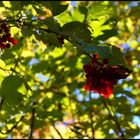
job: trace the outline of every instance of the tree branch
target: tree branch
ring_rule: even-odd
[[[58,130],[55,126],[56,125],[52,125],[56,132],[57,132],[61,139],[64,139],[60,132]]]
[[[65,35],[61,33],[48,29],[45,29],[40,27],[39,29],[43,30],[44,31],[49,33],[53,33],[57,35],[55,36],[60,36],[68,41],[72,44],[76,46],[76,47],[80,49],[82,47],[81,44],[80,44],[77,42],[71,39],[70,39],[68,35]],[[92,56],[86,52],[83,52],[84,55],[85,53],[88,57],[92,58]],[[71,35],[72,35],[72,34],[71,33]]]
[[[16,22],[20,20],[18,19],[16,20],[0,20],[0,23],[7,22]]]
[[[6,71],[10,71],[12,70],[2,68],[1,66],[0,68],[1,70]]]
[[[94,121],[93,123],[93,114],[92,109],[88,110],[90,111],[89,114],[91,124],[92,134],[92,139],[95,139],[95,135],[94,137],[95,134],[95,131],[93,125]],[[89,93],[89,98],[91,102],[91,90]]]
[[[14,125],[13,126],[13,127],[5,132],[3,132],[0,130],[1,135],[2,134],[6,134],[10,133],[13,129],[17,128],[17,125],[20,124],[18,123],[22,121],[22,120],[25,116],[26,115],[22,116],[18,122]]]
[[[4,100],[4,97],[1,97],[0,106],[0,113],[1,115],[1,111]]]
[[[15,65],[14,68],[11,68],[12,71],[12,69],[15,70],[18,65],[19,60],[20,62],[20,57],[23,50],[23,47],[22,47],[18,55],[18,57],[15,61]],[[13,70],[12,72],[11,76],[13,74]]]
[[[30,130],[29,139],[32,139],[33,130],[34,128],[35,114],[36,110],[35,111],[36,105],[35,107],[36,103],[37,102],[33,102],[32,110],[32,114],[31,121]]]

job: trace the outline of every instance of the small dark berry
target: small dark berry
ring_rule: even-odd
[[[4,43],[7,39],[7,36],[5,35],[4,36],[3,34],[2,39]]]
[[[9,31],[10,31],[8,27],[5,27],[4,30],[5,33],[9,33]]]
[[[6,43],[6,48],[10,48],[10,44],[8,43]]]
[[[0,48],[3,49],[7,48],[6,47],[6,45],[2,43],[1,45],[0,43]]]
[[[6,33],[7,40],[10,36],[12,35],[10,33]]]
[[[108,59],[107,58],[103,58],[102,62],[105,64],[109,63],[108,62]]]
[[[10,42],[13,42],[14,38],[10,36],[11,37],[9,37],[6,39]]]

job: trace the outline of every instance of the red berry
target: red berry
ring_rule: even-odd
[[[93,58],[97,59],[95,60],[99,59],[99,54],[97,53],[96,52],[93,56]]]
[[[9,39],[7,38],[11,36],[11,34],[10,33],[6,33],[7,39]]]
[[[13,38],[12,43],[14,45],[18,44],[18,42],[15,38],[14,40]]]
[[[97,53],[96,52],[93,56],[92,61],[92,63],[94,66],[99,58],[99,54]]]
[[[107,65],[108,61],[106,58],[101,61],[103,62],[100,62],[99,57],[99,56],[97,53],[93,55],[92,59],[90,64],[85,64],[83,67],[84,70],[86,74],[85,76],[86,78],[86,83],[84,87],[87,90],[97,92],[100,94],[104,95],[105,98],[109,98],[109,97],[113,92],[113,86],[117,83],[118,79],[110,77],[108,74],[109,73],[110,73],[109,65],[108,64]]]
[[[92,67],[90,66],[92,65],[86,64],[83,66],[84,71],[86,72],[90,71]]]
[[[7,36],[5,35],[2,36],[2,40],[4,43],[7,39]]]
[[[10,33],[9,34],[10,29],[9,31],[9,27],[10,26],[6,25],[5,21],[2,25],[1,23],[0,33],[2,33],[4,29],[5,34],[2,34],[2,37],[0,37],[0,47],[1,49],[8,48],[10,47],[10,43],[6,43],[9,42],[10,42],[14,45],[18,44],[18,41],[12,37]]]
[[[13,42],[14,38],[10,36],[11,37],[9,37],[6,39],[10,42]]]
[[[2,43],[1,45],[0,43],[0,48],[3,49],[7,48],[6,47],[6,45]]]

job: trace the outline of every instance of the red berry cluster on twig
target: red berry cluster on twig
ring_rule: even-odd
[[[112,66],[108,64],[108,60],[105,58],[101,60],[101,63],[99,60],[99,56],[98,54],[94,54],[90,63],[91,64],[85,64],[83,67],[84,70],[86,74],[86,83],[84,87],[87,90],[97,92],[100,94],[104,95],[104,97],[109,98],[109,97],[113,92],[113,87],[117,82],[120,79],[126,78],[130,73],[130,71],[122,66]]]
[[[5,22],[1,24],[0,29],[0,49],[10,48],[11,43],[14,45],[18,44],[18,41],[14,38],[11,36],[9,27]]]

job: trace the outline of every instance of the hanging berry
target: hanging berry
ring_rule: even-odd
[[[123,79],[127,77],[132,72],[122,66],[112,66],[108,64],[108,60],[105,58],[102,59],[101,62],[100,62],[98,53],[97,55],[96,53],[95,55],[93,55],[91,62],[89,64],[85,64],[83,67],[84,70],[86,74],[86,83],[84,87],[87,90],[97,92],[100,94],[104,95],[104,97],[109,98],[110,95],[113,94],[113,86],[118,83],[116,82],[120,79]]]
[[[10,29],[9,24],[8,26],[6,22],[5,22],[1,24],[0,29],[0,49],[10,48],[11,43],[14,45],[18,44],[18,42],[15,38],[11,36],[10,31],[9,27]]]

